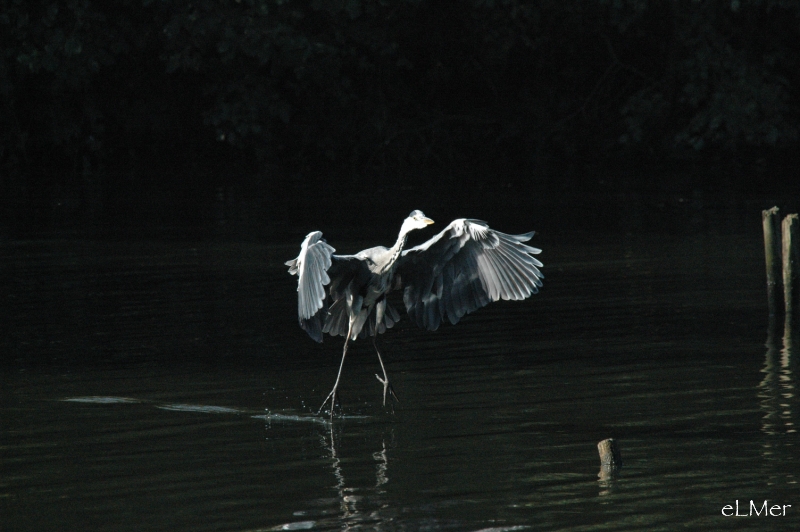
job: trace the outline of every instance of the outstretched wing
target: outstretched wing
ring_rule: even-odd
[[[298,275],[298,316],[300,325],[316,342],[322,342],[322,335],[331,299],[328,293],[336,300],[342,298],[344,288],[359,275],[364,276],[368,271],[362,261],[351,255],[334,255],[335,249],[324,240],[320,231],[315,231],[308,234],[302,244],[299,256],[285,263],[289,268],[288,272],[293,275]]]
[[[522,300],[537,292],[544,277],[539,269],[543,264],[533,256],[542,250],[524,244],[535,234],[509,235],[492,229],[483,221],[457,218],[444,230],[425,243],[403,252],[396,266],[396,277],[400,286],[404,286],[404,302],[409,316],[422,328],[435,331],[445,319],[455,324],[465,315],[497,300]]]
[[[301,250],[298,257],[285,263],[289,268],[289,274],[298,275],[298,313],[301,320],[310,318],[322,308],[325,295],[325,290],[324,286],[330,283],[330,278],[327,272],[332,262],[331,257],[336,250],[324,240],[320,231],[315,231],[308,234],[301,246]]]

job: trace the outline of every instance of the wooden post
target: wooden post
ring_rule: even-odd
[[[770,209],[762,211],[762,221],[764,238],[767,284],[768,302],[769,316],[775,316],[780,312],[778,298],[779,298],[781,282],[781,250],[780,237],[779,210],[777,206]]]
[[[785,327],[794,329],[797,325],[800,314],[800,279],[798,279],[800,267],[800,221],[797,214],[788,214],[782,222],[782,240],[783,274],[784,297],[786,321]]]
[[[607,480],[613,478],[622,466],[621,454],[614,438],[608,438],[598,443],[597,446],[600,457],[601,467],[598,477],[602,480]]]

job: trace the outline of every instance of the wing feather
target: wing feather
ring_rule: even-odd
[[[517,292],[517,299],[521,300],[531,296],[531,285],[530,281],[527,277],[524,263],[503,247],[498,247],[498,256],[506,268],[506,270],[512,278]]]
[[[444,320],[455,325],[463,316],[499,299],[522,300],[537,292],[542,283],[541,262],[532,256],[542,251],[524,243],[533,238],[534,232],[517,235],[510,235],[493,230],[483,221],[458,218],[427,242],[403,252],[398,262],[396,271],[404,289],[404,301],[408,314],[418,326],[435,331]]]
[[[515,276],[512,269],[506,264],[499,252],[494,254],[486,254],[492,257],[493,266],[501,277],[503,292],[500,297],[505,300],[515,300],[522,299],[519,286],[517,284]]]
[[[541,262],[525,254],[514,254],[504,250],[505,256],[511,261],[518,265],[518,273],[523,276],[527,282],[526,288],[529,290],[525,297],[538,292],[538,287],[542,287],[542,280],[543,276],[537,266],[542,266]]]
[[[346,334],[348,317],[346,308],[339,306],[332,306],[339,302],[342,287],[347,285],[359,274],[364,275],[364,262],[354,256],[348,255],[344,256],[334,255],[335,249],[324,240],[320,231],[315,231],[308,234],[302,243],[300,253],[296,258],[286,262],[290,274],[298,276],[298,317],[300,325],[314,340],[321,342],[323,332]]]
[[[505,261],[499,248],[496,253],[486,253],[493,258],[493,264],[502,279],[504,291],[502,295],[502,299],[507,300],[519,300],[523,299],[522,293],[522,289],[517,283],[517,279],[515,269]]]
[[[360,291],[368,284],[371,273],[363,252],[356,255],[334,255],[335,249],[325,242],[320,231],[315,231],[308,234],[301,246],[300,254],[296,258],[286,262],[290,274],[298,276],[298,317],[300,325],[314,340],[321,342],[324,334],[346,336],[349,329],[351,311],[359,312],[361,298]],[[384,332],[398,321],[400,317],[397,311],[387,302],[379,323],[374,309],[367,318],[365,325],[359,332],[359,337]],[[349,308],[347,301],[349,296],[353,296],[355,310]]]

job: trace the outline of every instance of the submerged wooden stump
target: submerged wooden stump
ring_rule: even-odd
[[[620,452],[616,442],[612,437],[598,442],[597,446],[600,457],[601,467],[598,477],[602,480],[613,478],[622,466],[622,460]]]
[[[780,287],[782,283],[781,266],[781,235],[779,219],[779,210],[777,206],[762,212],[762,222],[764,239],[767,283],[768,307],[770,316],[775,316],[780,312],[779,307]]]

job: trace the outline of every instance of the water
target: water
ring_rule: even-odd
[[[379,340],[400,404],[382,407],[377,358],[368,342],[356,342],[346,363],[341,391],[345,416],[332,422],[314,413],[334,382],[341,349],[340,338],[316,345],[296,326],[294,282],[281,263],[294,256],[300,243],[284,246],[174,243],[22,242],[2,244],[2,366],[0,516],[3,530],[728,530],[794,530],[799,525],[797,355],[779,333],[768,339],[760,240],[749,236],[700,235],[691,237],[607,237],[539,238],[546,278],[543,292],[524,303],[496,303],[437,333],[420,332],[405,320]],[[618,440],[625,465],[616,477],[601,479],[596,443],[609,436]],[[772,505],[791,505],[785,516],[722,517],[722,508],[739,502],[743,514],[752,499],[759,509],[765,499]]]

